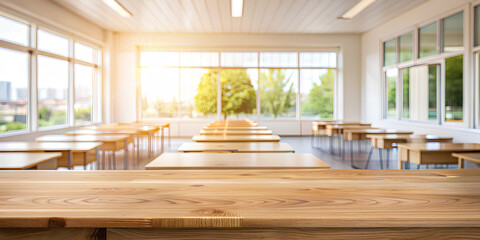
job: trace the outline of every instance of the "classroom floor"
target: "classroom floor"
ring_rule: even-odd
[[[345,156],[343,159],[338,153],[338,149],[334,146],[334,153],[330,153],[329,141],[317,141],[315,145],[317,147],[312,147],[311,141],[311,137],[282,137],[281,141],[290,144],[295,149],[296,153],[312,153],[323,161],[330,165],[332,169],[352,169],[350,162],[350,154],[348,146],[345,152]],[[369,151],[370,149],[369,142],[362,142],[360,146],[362,150],[359,154],[356,151],[359,145],[355,142],[354,146],[354,160],[356,166],[364,168]],[[190,138],[186,139],[172,139],[170,148],[166,139],[164,152],[176,152],[179,146],[184,143],[192,142]],[[154,157],[147,158],[145,155],[139,162],[130,161],[129,169],[134,169],[143,170],[144,168]],[[375,151],[370,162],[369,169],[381,169],[380,166],[378,151]],[[116,156],[116,169],[123,169],[123,164],[124,160],[122,151],[119,151]],[[397,169],[396,155],[396,151],[393,151],[390,160],[389,169]],[[82,170],[83,166],[75,166],[74,170]],[[96,169],[96,166],[90,166],[86,169]],[[110,167],[112,162],[109,160]],[[336,146],[336,140],[333,145]],[[416,166],[412,166],[412,168],[416,168]],[[385,163],[385,156],[383,162]],[[158,150],[157,157],[159,152]]]

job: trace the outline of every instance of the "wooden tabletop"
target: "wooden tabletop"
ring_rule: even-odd
[[[464,152],[473,151],[475,152],[480,151],[480,144],[474,143],[439,143],[432,142],[428,143],[407,143],[399,144],[398,147],[399,148],[416,151],[426,151],[424,152],[433,151],[441,152],[444,151],[448,152],[455,151]]]
[[[65,135],[114,135],[123,134],[134,135],[138,134],[138,130],[130,130],[126,129],[120,130],[122,129],[116,130],[109,130],[95,129],[97,130],[91,129],[77,129],[79,130],[74,130],[66,132]]]
[[[105,142],[103,143],[110,142],[114,142],[123,141],[128,138],[129,138],[129,135],[46,135],[38,137],[35,140],[38,142]]]
[[[120,131],[127,130],[137,130],[139,133],[150,134],[159,130],[159,127],[149,126],[137,126],[121,125],[117,125],[112,124],[108,125],[104,125],[96,126],[85,127],[82,129],[99,130],[113,130],[111,131],[120,130]]]
[[[35,153],[23,152],[8,153],[4,152],[0,152],[0,170],[20,170],[27,169],[31,168],[40,164],[51,160],[56,159],[62,156],[62,153],[57,153],[53,152],[45,153],[39,152]]]
[[[271,130],[231,130],[233,131],[227,130],[215,130],[211,131],[207,130],[201,130],[200,135],[271,135],[273,134]]]
[[[185,143],[181,145],[178,149],[178,151],[183,152],[207,152],[224,151],[228,152],[251,153],[264,153],[271,152],[269,153],[279,152],[286,153],[290,152],[294,153],[294,149],[287,143],[270,142],[244,143],[239,143]]]
[[[244,169],[248,170],[259,169],[328,169],[330,166],[313,155],[309,153],[305,154],[283,153],[164,153],[145,166],[146,170],[168,170],[181,169],[186,170],[190,169],[194,170],[217,169]]]
[[[463,159],[469,161],[477,163],[480,163],[480,152],[476,153],[470,153],[466,152],[468,153],[453,153],[452,156],[455,157]]]
[[[67,228],[81,227],[144,228],[230,228],[394,228],[443,227],[480,228],[480,169],[438,169],[431,170],[252,170],[247,173],[243,170],[215,170],[195,171],[191,170],[97,171],[0,171],[0,225],[4,228],[30,227],[28,228],[60,226]]]
[[[257,126],[255,127],[204,127],[203,130],[208,131],[229,130],[227,131],[238,131],[255,130],[270,130],[266,127],[262,126]]]
[[[369,134],[368,133],[367,138],[374,138],[380,140],[384,139],[387,140],[399,140],[420,141],[424,142],[443,141],[450,141],[454,139],[451,137],[441,137],[434,135],[419,135],[399,134]]]
[[[196,135],[194,136],[193,136],[192,140],[198,142],[278,142],[281,140],[280,136],[276,135],[229,135],[225,136],[221,135]]]
[[[408,131],[392,129],[384,129],[364,128],[360,128],[358,129],[352,128],[350,129],[345,129],[344,131],[346,134],[349,133],[371,134],[385,135],[386,134],[413,134],[413,132],[412,131]]]
[[[65,151],[82,152],[91,151],[104,144],[100,142],[0,142],[0,152],[18,152],[41,151]]]

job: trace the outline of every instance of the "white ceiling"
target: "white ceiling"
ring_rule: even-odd
[[[156,32],[179,33],[358,33],[366,31],[428,0],[378,0],[352,20],[342,20],[336,19],[357,3],[360,0],[244,0],[243,18],[232,18],[230,11],[230,0],[117,0],[133,14],[133,18],[123,18],[111,9],[101,0],[50,0],[105,29],[121,32]]]

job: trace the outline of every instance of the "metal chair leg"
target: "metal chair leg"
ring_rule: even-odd
[[[365,167],[365,169],[369,169],[368,168],[372,154],[373,154],[374,147],[371,147],[369,153]]]
[[[381,148],[377,149],[379,150],[380,166],[383,171],[383,152]]]
[[[390,149],[387,149],[386,152],[387,152],[386,165],[386,169],[389,169],[389,165],[390,153]]]

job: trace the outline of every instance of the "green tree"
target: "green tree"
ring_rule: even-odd
[[[19,130],[21,130],[26,129],[26,125],[20,122],[11,122],[6,124],[6,131]]]
[[[302,114],[307,115],[318,115],[322,118],[333,118],[333,89],[334,75],[333,71],[329,69],[326,74],[319,78],[320,82],[318,83],[314,83],[313,87],[310,91],[305,102],[302,101]]]
[[[245,70],[224,70],[221,74],[222,114],[225,119],[230,115],[237,115],[243,113],[251,113],[255,107],[256,103],[256,93],[251,82],[250,78]],[[217,104],[217,86],[216,77],[218,72],[215,70],[209,71],[202,77],[197,90],[197,95],[194,97],[196,110],[204,114],[215,114],[217,110],[216,106]]]
[[[451,113],[451,117],[447,116],[448,120],[460,121],[463,120],[463,114],[462,110],[463,106],[463,55],[445,59],[445,101],[446,111],[447,115]]]
[[[291,79],[291,75],[287,77],[284,70],[280,69],[269,69],[269,70],[260,74],[260,81],[261,85],[260,90],[261,104],[261,108],[262,112],[272,114],[274,118],[278,117],[280,115],[289,111],[295,104],[295,98],[294,83]]]
[[[40,119],[45,121],[49,121],[52,115],[52,111],[48,108],[46,107],[42,107],[38,110],[39,118]]]

